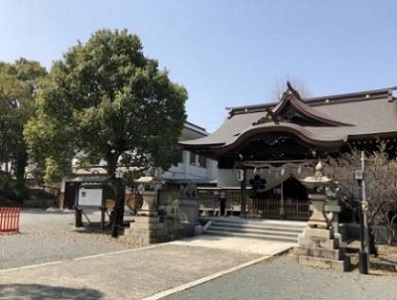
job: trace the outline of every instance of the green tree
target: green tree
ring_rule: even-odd
[[[47,176],[64,174],[70,167],[71,159],[77,156],[82,164],[93,164],[102,159],[106,161],[108,173],[113,175],[118,165],[155,166],[166,168],[178,162],[181,153],[176,145],[186,118],[184,105],[187,98],[187,92],[185,88],[170,81],[167,70],[159,70],[157,61],[144,56],[140,39],[124,30],[120,31],[100,30],[92,35],[90,39],[84,44],[80,42],[66,53],[62,59],[54,64],[47,79],[40,87],[37,115],[26,125],[25,136],[32,154],[46,158]]]
[[[5,164],[7,169],[11,166],[8,172],[12,170],[20,187],[24,185],[25,167],[27,166],[28,158],[27,149],[23,134],[24,127],[30,118],[34,115],[35,109],[35,100],[37,93],[37,89],[39,80],[47,75],[47,71],[37,62],[28,60],[21,58],[12,64],[3,62],[0,62],[0,161]]]

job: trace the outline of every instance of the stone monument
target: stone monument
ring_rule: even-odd
[[[190,182],[187,184],[181,186],[179,198],[178,203],[179,201],[179,214],[181,223],[182,235],[185,236],[191,236],[195,235],[195,228],[199,223],[199,204],[197,191],[197,187],[195,183]]]
[[[308,196],[311,203],[312,214],[304,231],[298,238],[298,245],[294,249],[294,254],[298,263],[307,265],[343,271],[349,270],[350,266],[350,261],[345,255],[344,247],[341,247],[340,241],[340,237],[335,238],[335,232],[330,219],[327,219],[326,208],[336,210],[335,205],[335,201],[329,191],[332,184],[332,180],[322,174],[323,167],[320,161],[316,166],[314,176],[310,176],[302,180],[302,184],[308,189]]]

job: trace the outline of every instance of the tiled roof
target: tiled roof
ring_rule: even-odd
[[[276,113],[282,103],[275,103],[234,108],[230,110],[230,117],[226,119],[220,128],[209,136],[194,140],[186,141],[181,143],[185,148],[196,149],[205,148],[220,149],[237,142],[242,137],[250,132],[277,132],[290,131],[310,140],[314,143],[343,142],[364,136],[397,136],[397,103],[393,97],[392,92],[396,87],[370,91],[313,98],[298,101],[294,100],[294,107],[298,110],[303,110],[307,116],[323,121],[322,126],[309,126],[282,122],[258,122],[258,120],[268,117],[269,109]],[[286,101],[286,93],[292,93],[287,90],[280,102]],[[299,93],[295,96],[299,99]],[[259,125],[253,125],[256,121]]]

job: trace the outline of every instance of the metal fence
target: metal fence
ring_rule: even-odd
[[[251,197],[247,203],[247,216],[253,218],[268,218],[275,219],[279,218],[280,214],[280,200],[278,199],[253,199]]]
[[[296,201],[289,203],[287,202],[284,207],[285,209],[285,214],[287,219],[296,220],[302,220],[306,221],[309,219],[310,215],[310,202],[308,201]]]
[[[248,217],[258,218],[280,219],[281,203],[280,199],[272,198],[265,198],[267,199],[256,200],[250,199],[247,204],[247,208]],[[286,201],[284,204],[284,217],[289,220],[308,220],[310,216],[309,205],[311,204],[307,201],[296,201]]]
[[[197,188],[199,203],[199,211],[200,215],[205,216],[216,216],[220,214],[220,189],[218,188]]]
[[[241,212],[241,189],[236,189],[214,188],[198,188],[199,208],[200,214],[204,216],[216,216],[220,215],[220,200],[223,196],[226,199],[225,214],[230,215],[239,215]],[[246,212],[248,218],[260,218],[279,219],[281,206],[280,196],[270,194],[261,199],[252,199],[247,191],[246,196]],[[291,201],[284,201],[284,210],[286,219],[293,220],[308,220],[310,215],[309,207],[310,205],[309,201],[301,201],[297,200]]]

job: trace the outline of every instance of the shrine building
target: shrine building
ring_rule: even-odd
[[[210,135],[197,139],[180,142],[184,149],[201,156],[216,160],[218,164],[218,187],[201,191],[214,198],[226,199],[226,207],[219,207],[222,214],[238,214],[266,218],[280,218],[306,220],[309,215],[309,205],[305,189],[300,181],[309,167],[311,170],[318,161],[330,156],[335,157],[354,148],[365,150],[375,150],[379,142],[386,142],[391,152],[396,151],[397,125],[397,100],[393,95],[395,87],[329,96],[310,98],[303,98],[288,82],[287,87],[279,102],[275,103],[236,107],[230,109],[229,115],[220,128]],[[260,191],[260,197],[255,197],[251,194],[253,186]],[[212,204],[207,209],[219,214],[216,205]]]

